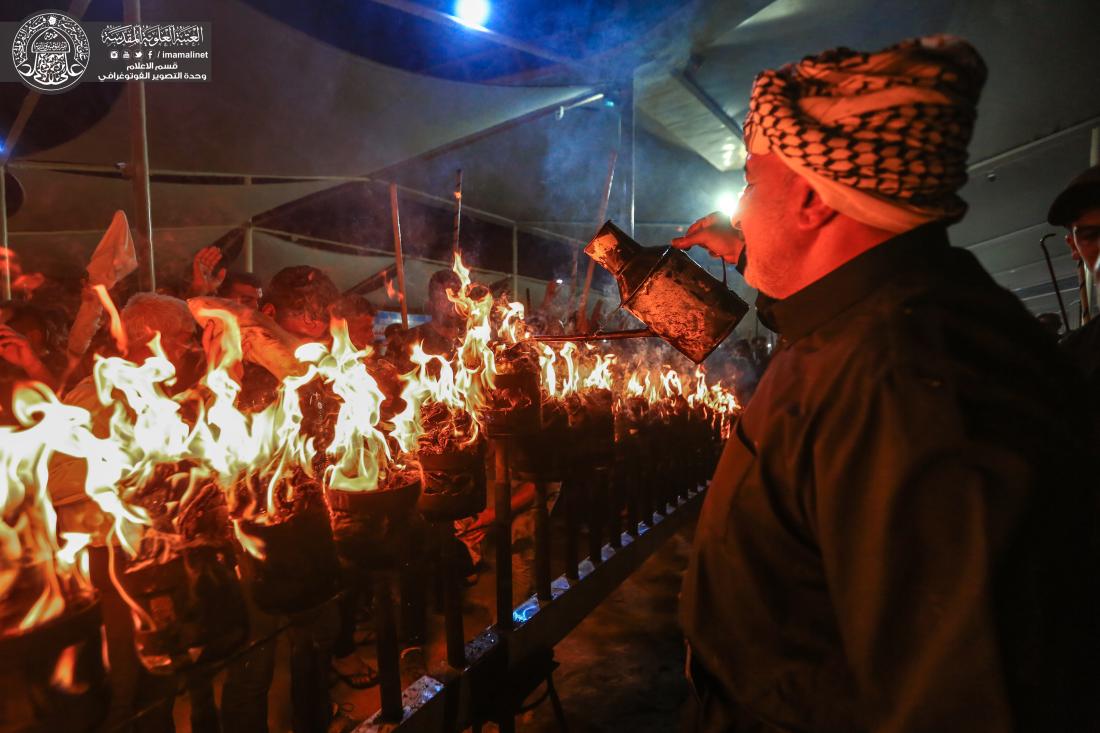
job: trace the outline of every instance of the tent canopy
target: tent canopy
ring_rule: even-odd
[[[561,64],[508,46],[511,61],[499,61],[492,39],[453,43],[457,29],[416,16],[415,25],[386,26],[394,41],[371,45],[351,31],[374,16],[356,15],[344,35],[334,34],[331,11],[363,4],[326,0],[307,19],[302,4],[233,0],[143,0],[145,22],[199,20],[212,22],[214,74],[209,84],[148,84],[149,153],[152,170],[191,174],[182,178],[154,178],[152,197],[158,258],[186,260],[186,249],[217,240],[252,218],[257,223],[376,250],[387,250],[388,200],[355,193],[359,184],[262,178],[367,175],[385,169],[385,177],[440,198],[435,215],[402,197],[411,252],[431,259],[435,240],[449,237],[446,212],[456,168],[464,169],[465,204],[526,223],[522,242],[540,254],[521,257],[521,275],[545,279],[569,268],[575,245],[533,234],[536,228],[584,241],[594,230],[610,154],[621,142],[619,119],[624,81],[633,77],[637,114],[634,203],[637,238],[658,245],[712,208],[719,194],[740,191],[744,150],[729,120],[741,120],[754,72],[837,44],[873,50],[905,37],[936,32],[961,34],[978,46],[991,70],[970,152],[979,161],[1070,127],[1072,132],[976,169],[963,193],[972,211],[951,233],[956,244],[971,247],[989,270],[1037,312],[1054,309],[1054,297],[1037,244],[1048,203],[1068,179],[1088,165],[1090,123],[1100,123],[1100,57],[1093,50],[1094,8],[1090,0],[1065,0],[1054,7],[1025,0],[928,0],[706,0],[662,6],[662,18],[592,2],[562,0],[518,40],[554,55],[572,55]],[[129,157],[129,119],[119,85],[85,84],[72,93],[43,99],[13,160],[26,200],[11,222],[12,242],[26,257],[90,247],[101,230],[115,208],[129,209],[129,184],[116,177],[19,169],[27,160],[112,165]],[[554,107],[595,91],[607,92],[605,100],[534,120],[439,154],[423,155],[536,110]],[[487,229],[469,243],[471,255],[503,272],[510,250],[509,225],[493,220],[505,233]],[[420,45],[433,26],[445,55],[414,62],[394,51],[402,42]],[[121,0],[93,0],[87,19],[121,19]],[[1073,302],[1073,267],[1065,248],[1057,248],[1056,273]],[[24,93],[20,85],[7,85],[0,121],[7,128]],[[627,198],[616,184],[609,210],[612,218],[627,219]],[[18,20],[39,4],[18,0],[4,7],[5,20]],[[607,22],[590,32],[568,32],[569,21],[579,28],[585,14]],[[399,12],[400,1],[382,0],[378,17]],[[243,178],[216,183],[204,173],[238,174]],[[673,73],[686,69],[697,87],[692,91]],[[317,249],[302,249],[302,261],[316,256]],[[519,32],[507,17],[499,28]],[[619,184],[627,167],[620,158]]]

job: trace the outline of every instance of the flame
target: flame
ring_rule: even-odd
[[[384,284],[387,296],[391,300],[397,299],[398,295],[393,285],[392,279],[388,275],[384,277]]]
[[[17,603],[16,611],[26,609],[14,627],[15,631],[25,631],[62,614],[69,599],[90,589],[83,550],[89,538],[85,535],[66,534],[60,543],[56,533],[57,515],[47,493],[48,465],[56,444],[89,417],[87,411],[61,404],[47,387],[38,383],[21,386],[13,395],[13,412],[20,426],[0,428],[0,471],[4,475],[0,485],[0,603]],[[18,597],[11,596],[20,586],[39,591],[29,607]],[[10,629],[0,629],[1,635]]]
[[[407,407],[393,419],[394,427],[391,433],[403,452],[416,453],[425,434],[424,413],[431,404],[444,409],[448,417],[437,430],[450,431],[450,436],[460,448],[476,441],[480,433],[478,418],[485,407],[497,373],[491,318],[494,304],[491,292],[486,288],[474,285],[460,255],[456,253],[453,268],[460,281],[458,292],[448,289],[447,296],[466,325],[464,334],[453,358],[449,359],[426,353],[420,343],[414,345],[410,359],[415,367],[401,378],[405,385],[401,396]],[[519,304],[512,304],[504,312],[498,334],[518,334],[525,331],[522,321],[523,309]]]
[[[84,693],[88,688],[87,683],[77,683],[75,678],[77,658],[84,642],[80,642],[66,647],[59,656],[55,665],[50,682],[51,686],[67,694],[75,695]]]
[[[665,371],[660,377],[665,398],[670,398],[683,395],[683,387],[678,373],[666,365]]]
[[[333,344],[327,352],[319,343],[301,347],[299,357],[314,364],[319,374],[331,385],[334,392],[342,400],[336,419],[334,438],[325,451],[331,460],[325,478],[326,487],[350,491],[372,491],[378,489],[380,476],[392,462],[385,436],[378,428],[382,404],[385,398],[376,381],[368,372],[363,360],[369,352],[356,350],[349,337],[346,321],[339,320],[332,327]]]
[[[285,493],[284,499],[293,500],[294,482],[289,480],[296,467],[309,475],[316,452],[313,440],[302,432],[303,415],[300,402],[300,390],[317,376],[318,368],[313,362],[320,361],[326,352],[322,344],[304,344],[295,353],[301,364],[299,372],[285,377],[275,400],[262,411],[247,416],[234,405],[241,388],[229,372],[242,355],[239,325],[233,315],[225,311],[211,309],[200,311],[200,317],[216,320],[222,324],[221,357],[201,382],[214,396],[205,416],[205,424],[200,425],[201,449],[197,457],[207,464],[226,493],[235,521],[271,522],[277,520],[280,491]],[[257,542],[243,543],[250,551],[259,547]],[[258,486],[263,490],[262,502],[255,494]]]
[[[525,309],[522,303],[512,302],[498,308],[501,318],[501,325],[498,331],[498,337],[506,343],[515,344],[527,338],[528,334],[525,321]]]
[[[597,355],[592,369],[583,381],[583,386],[588,389],[604,389],[611,390],[613,387],[613,381],[612,366],[615,361],[615,355],[611,354],[605,355]]]
[[[401,377],[405,409],[388,424],[382,421],[383,392],[367,367],[371,350],[358,350],[349,339],[345,322],[333,322],[331,344],[307,343],[295,350],[295,361],[269,405],[247,413],[237,404],[243,389],[237,378],[244,355],[240,326],[231,313],[213,308],[197,312],[199,323],[215,322],[204,376],[194,387],[175,391],[176,373],[156,336],[149,344],[151,356],[138,365],[122,357],[97,358],[93,372],[94,393],[102,410],[97,432],[89,410],[62,403],[44,384],[20,384],[12,400],[17,426],[0,428],[0,603],[17,604],[14,624],[0,633],[25,630],[63,613],[74,593],[87,592],[87,534],[57,533],[57,515],[47,492],[50,458],[63,454],[87,464],[83,490],[105,515],[104,536],[110,551],[109,573],[140,624],[152,622],[117,581],[116,555],[163,561],[181,548],[183,516],[211,491],[223,491],[238,541],[254,557],[263,558],[264,544],[244,531],[243,522],[274,523],[281,521],[306,481],[318,481],[326,490],[377,491],[430,440],[464,447],[477,440],[484,426],[478,421],[493,398],[500,356],[508,350],[536,349],[544,399],[564,399],[593,390],[611,390],[623,401],[641,399],[658,409],[683,409],[685,403],[726,435],[739,406],[733,393],[698,369],[690,377],[669,367],[625,369],[613,353],[567,343],[558,348],[529,341],[521,303],[495,303],[490,290],[471,281],[470,271],[457,254],[453,264],[460,286],[447,294],[466,326],[452,358],[428,354],[419,343],[412,349],[412,370]],[[310,436],[302,401],[320,389],[325,424],[318,435]],[[105,289],[95,289],[111,316],[112,333],[125,353],[125,331]],[[143,490],[159,486],[174,490],[168,506],[144,507]],[[54,676],[62,686],[72,683],[72,664],[60,658]]]

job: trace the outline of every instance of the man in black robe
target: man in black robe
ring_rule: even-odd
[[[973,48],[958,39],[935,37],[907,42],[873,55],[839,49],[757,77],[745,129],[750,155],[737,229],[713,216],[699,222],[678,245],[701,244],[730,262],[747,252],[746,281],[775,300],[768,315],[783,339],[726,447],[701,513],[683,593],[682,615],[695,694],[691,730],[813,733],[981,731],[1082,731],[1096,728],[1094,488],[1077,469],[1089,420],[1077,403],[1080,379],[1017,299],[997,285],[969,252],[949,246],[945,227],[966,211],[956,192],[965,180],[966,151],[985,68]]]

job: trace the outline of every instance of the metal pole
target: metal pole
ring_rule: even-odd
[[[146,291],[154,291],[156,287],[153,236],[151,217],[151,198],[149,174],[146,107],[144,81],[127,82],[127,96],[130,118],[131,170],[135,208],[135,224],[137,244],[139,287]],[[124,0],[124,22],[128,24],[141,24],[140,0]]]
[[[519,300],[518,285],[518,226],[513,223],[512,230],[512,296],[514,300]]]
[[[244,268],[247,273],[254,273],[254,228],[252,219],[250,218],[245,228],[244,233],[243,256],[244,254]]]
[[[456,256],[460,254],[460,233],[461,227],[462,205],[463,174],[462,169],[457,169],[456,174],[456,181],[454,193],[455,203],[455,212],[453,230],[452,256]]]
[[[601,227],[606,220],[619,150],[615,148],[611,153],[609,160],[608,171],[603,194],[596,222],[597,227]],[[587,303],[595,268],[595,260],[589,258],[583,287],[579,301],[577,318],[578,330],[587,331]],[[576,273],[580,247],[574,250],[573,268],[574,280],[576,277]]]
[[[587,464],[582,470],[586,470],[585,481],[587,485],[588,513],[588,543],[589,559],[593,566],[600,564],[603,560],[602,553],[603,542],[602,540],[605,520],[606,486],[605,481],[606,473],[605,468]]]
[[[511,475],[510,470],[511,436],[503,436],[494,440],[495,455],[494,518],[494,526],[496,553],[496,629],[503,633],[511,631],[513,627],[513,597],[511,523]]]
[[[243,233],[243,242],[244,270],[249,273],[254,272],[253,227],[253,221],[250,216]],[[253,182],[251,176],[245,176],[244,180],[245,184],[250,186]]]
[[[402,329],[408,329],[408,315],[404,266],[404,261],[400,223],[398,197],[396,184],[391,183],[389,188],[394,244],[394,251],[402,325]]]
[[[628,235],[634,237],[635,219],[635,101],[632,75],[630,82],[624,89],[624,97],[621,111],[622,117],[622,131],[621,176],[623,188],[623,212],[622,217],[623,227]]]
[[[4,248],[6,257],[4,270],[3,285],[3,297],[5,301],[11,300],[12,296],[11,265],[12,261],[12,253],[9,247],[8,238],[8,217],[6,197],[6,166],[0,163],[0,247]]]
[[[548,504],[548,488],[545,476],[536,476],[535,484],[536,492],[535,517],[535,556],[536,594],[539,602],[548,602],[552,600],[551,579],[551,569],[550,522]]]
[[[399,722],[403,715],[402,692],[400,676],[400,655],[399,651],[391,581],[389,570],[379,570],[374,576],[374,614],[381,703],[381,719],[390,722]]]
[[[1070,327],[1068,313],[1065,307],[1053,266],[1049,251],[1045,243],[1047,239],[1057,235],[1054,233],[1048,233],[1041,238],[1039,243],[1044,255],[1055,296],[1056,296],[1063,324],[1063,328],[1068,331]]]
[[[436,523],[440,546],[440,572],[443,576],[443,596],[446,652],[448,665],[456,669],[463,669],[467,664],[462,608],[462,593],[459,584],[461,561],[458,553],[465,551],[455,537],[453,520]]]

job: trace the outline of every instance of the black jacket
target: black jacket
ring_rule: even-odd
[[[703,730],[727,730],[734,719],[742,730],[815,732],[1074,731],[1091,729],[1097,716],[1082,704],[1095,689],[1095,640],[1095,478],[1088,483],[1079,470],[1091,415],[1079,408],[1080,381],[1051,338],[1013,296],[996,285],[969,252],[949,247],[943,226],[927,225],[879,245],[772,308],[783,342],[727,445],[704,504],[683,592],[682,621],[696,663],[723,712],[704,721]]]

